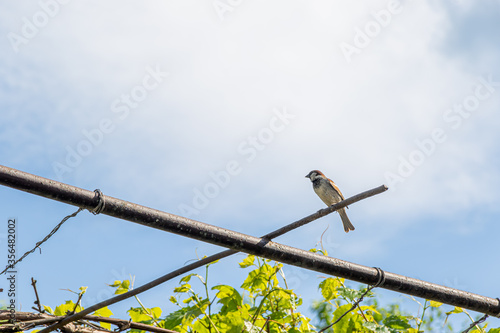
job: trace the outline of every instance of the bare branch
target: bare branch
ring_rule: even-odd
[[[37,309],[33,307],[33,308],[41,313],[43,312],[42,308],[41,307],[41,303],[38,294],[36,286],[36,282],[38,282],[32,277],[31,279],[32,283],[31,283],[34,289],[35,294],[36,298],[35,305],[37,305],[38,309]]]
[[[145,324],[132,322],[128,320],[90,315],[87,315],[80,319],[91,321],[109,323],[116,326],[121,330],[124,329],[131,328],[158,333],[180,333],[175,331],[167,329],[152,326]],[[55,316],[44,313],[16,312],[16,318],[22,325],[19,330],[26,330],[26,326],[32,328],[36,326],[51,324],[60,321],[67,317],[63,316]],[[0,332],[13,332],[12,329],[14,325],[9,324],[7,325],[0,325]],[[9,319],[10,311],[0,310],[0,321]],[[70,327],[67,329],[71,332],[84,332],[74,327]],[[103,327],[101,331],[107,331]]]

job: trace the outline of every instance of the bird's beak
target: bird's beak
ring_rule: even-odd
[[[305,177],[305,178],[309,178],[307,174]]]

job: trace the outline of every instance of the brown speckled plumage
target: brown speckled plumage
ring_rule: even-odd
[[[325,176],[321,171],[317,170],[313,170],[305,177],[310,179],[313,185],[313,188],[315,192],[326,205],[330,206],[343,200],[345,200],[341,192],[334,182],[330,179]],[[349,232],[351,230],[355,230],[346,213],[346,208],[338,209],[338,212],[342,220],[345,232]]]

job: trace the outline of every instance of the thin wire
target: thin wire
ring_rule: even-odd
[[[466,333],[470,331],[472,328],[481,323],[485,321],[489,316],[490,315],[486,314],[485,315],[471,324],[469,328],[468,328],[464,331],[461,333]]]
[[[385,274],[383,270],[377,267],[373,267],[377,270],[377,273],[378,279],[376,283],[367,288],[367,289],[355,303],[353,303],[352,307],[340,316],[336,321],[320,330],[318,333],[321,333],[330,328],[340,321],[343,317],[353,310],[362,302],[364,297],[373,289],[377,287],[380,287],[385,281]]]
[[[79,208],[78,210],[62,219],[45,238],[40,241],[36,243],[35,247],[29,251],[28,251],[20,258],[10,265],[7,265],[6,267],[0,274],[1,275],[8,271],[10,269],[14,269],[15,265],[23,260],[27,256],[32,253],[38,248],[41,250],[40,246],[55,234],[64,223],[70,218],[74,217],[81,212],[85,208]],[[98,198],[98,202],[97,206],[93,209],[89,210],[92,214],[96,215],[102,212],[105,206],[104,196],[99,188],[94,191]]]
[[[56,225],[52,231],[42,240],[36,243],[35,247],[32,250],[28,251],[20,258],[12,264],[7,266],[0,274],[1,275],[8,271],[9,269],[13,269],[17,263],[21,261],[27,256],[32,253],[51,237],[56,233],[64,222],[80,213],[85,208],[79,208],[78,210],[71,214],[63,218],[60,223]]]

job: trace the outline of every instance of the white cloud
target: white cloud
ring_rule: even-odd
[[[464,94],[465,86],[472,84],[472,76],[452,59],[446,59],[436,47],[445,37],[450,23],[444,14],[424,3],[400,3],[401,13],[392,16],[389,24],[348,65],[338,46],[343,41],[351,42],[357,27],[364,29],[366,22],[375,21],[375,13],[388,9],[389,2],[381,1],[376,3],[335,6],[328,3],[294,7],[284,3],[269,5],[244,4],[228,14],[228,20],[220,21],[211,7],[201,8],[186,3],[182,5],[150,3],[139,7],[132,4],[70,3],[61,7],[59,12],[20,52],[24,66],[37,63],[27,71],[45,74],[33,78],[36,84],[53,89],[44,93],[54,99],[44,112],[49,119],[54,116],[67,124],[67,137],[58,148],[63,159],[66,145],[75,146],[83,137],[80,131],[97,127],[102,117],[115,119],[116,130],[105,139],[102,149],[113,155],[129,149],[154,148],[158,174],[167,160],[182,163],[171,167],[177,175],[180,168],[195,173],[187,181],[187,187],[196,186],[211,171],[222,167],[235,156],[237,147],[248,136],[261,130],[274,107],[286,107],[297,115],[298,120],[259,155],[263,161],[261,173],[270,166],[278,169],[284,160],[302,161],[296,167],[314,165],[318,168],[329,169],[342,183],[363,185],[395,165],[398,156],[414,150],[414,140],[424,137],[435,127],[440,125],[443,111]],[[112,102],[141,82],[146,66],[158,66],[171,74],[127,119],[121,121],[109,110]],[[19,22],[11,19],[4,28],[12,31],[19,30]],[[118,138],[126,138],[130,133],[134,141],[124,146]],[[62,105],[61,89],[70,99]],[[63,118],[55,109],[67,108]],[[17,10],[18,17],[30,14]],[[256,162],[247,168],[260,168]],[[17,77],[16,85],[25,83]],[[363,167],[370,160],[370,168]]]
[[[243,2],[221,21],[210,0],[202,5],[195,1],[169,2],[72,2],[67,3],[16,55],[4,37],[0,59],[2,107],[2,147],[8,147],[8,161],[20,166],[36,162],[49,178],[52,161],[65,161],[68,146],[75,148],[85,137],[81,130],[97,129],[102,118],[111,118],[115,127],[66,177],[68,182],[87,185],[103,184],[118,196],[175,212],[181,203],[192,203],[194,190],[211,182],[210,173],[222,171],[230,160],[237,160],[243,169],[195,218],[239,230],[269,231],[275,224],[289,222],[322,207],[304,176],[310,169],[320,169],[339,184],[346,197],[385,183],[384,172],[397,170],[400,156],[406,157],[418,147],[414,141],[429,138],[434,128],[442,127],[449,138],[394,191],[352,206],[356,229],[371,228],[384,235],[373,241],[373,231],[351,237],[353,243],[338,251],[358,257],[390,254],[390,239],[404,233],[407,226],[421,223],[427,229],[428,217],[442,217],[447,222],[485,202],[488,210],[498,195],[498,172],[491,156],[496,153],[498,93],[484,103],[458,130],[451,130],[442,115],[469,94],[478,76],[495,75],[495,58],[481,48],[474,50],[482,63],[479,67],[445,48],[457,23],[447,8],[416,1],[402,3],[403,10],[348,62],[339,46],[343,42],[354,43],[356,28],[365,29],[367,22],[376,22],[373,13],[388,9],[388,1],[346,3],[285,1],[277,2]],[[147,67],[159,67],[170,75],[122,120],[111,109],[111,103],[142,83]],[[269,125],[274,108],[285,108],[296,117],[249,163],[237,148]],[[21,31],[22,17],[32,17],[41,7],[12,4],[1,15],[1,35]],[[339,228],[335,215],[329,218],[334,236]],[[338,244],[346,241],[342,233]]]

